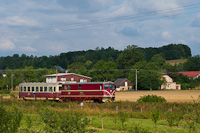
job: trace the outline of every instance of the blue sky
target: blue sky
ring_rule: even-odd
[[[137,0],[58,0],[0,0],[0,56],[6,56],[16,54],[23,54],[38,56],[58,55],[64,52],[94,49],[97,47],[102,47],[106,48],[110,46],[119,50],[123,50],[128,45],[137,45],[140,47],[161,47],[161,46],[173,43],[179,44],[180,43],[188,45],[191,49],[193,55],[200,54],[199,43],[200,45],[200,3],[196,0]]]

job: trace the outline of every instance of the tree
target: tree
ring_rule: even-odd
[[[73,63],[68,66],[69,72],[74,72],[74,73],[86,75],[87,73],[87,71],[85,67],[82,63],[78,62],[75,62]]]
[[[118,68],[123,69],[128,69],[132,67],[136,63],[140,61],[143,61],[144,59],[144,55],[136,45],[131,45],[133,46],[128,45],[126,49],[124,49],[124,50],[118,57],[116,61],[117,61]]]
[[[186,62],[183,64],[185,72],[186,71],[199,71],[200,69],[200,55],[196,55],[196,56],[188,58],[187,62]]]
[[[165,63],[165,59],[159,54],[154,55],[151,59],[151,62],[154,62],[159,68],[163,68],[162,67]]]
[[[162,83],[161,78],[161,74],[159,73],[159,69],[157,65],[156,64],[152,62],[148,63],[146,61],[142,61],[137,63],[132,67],[132,68],[129,74],[129,80],[131,80],[131,82],[135,84],[135,70],[138,69],[139,71],[139,73],[137,75],[137,82],[138,90],[155,90],[159,89]]]
[[[117,72],[117,66],[115,62],[110,61],[108,62],[101,60],[102,61],[98,61],[93,67],[90,72],[90,76],[92,77],[94,81],[113,81],[115,79]]]

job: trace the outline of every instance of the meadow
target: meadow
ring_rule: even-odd
[[[102,103],[104,104],[89,102],[83,102],[83,106],[80,105],[80,102],[66,102],[44,101],[24,101],[19,99],[12,94],[11,94],[9,99],[7,95],[5,99],[1,97],[0,102],[1,111],[8,112],[7,114],[15,114],[15,116],[21,116],[21,121],[15,132],[64,132],[68,131],[75,132],[98,132],[102,133],[113,132],[139,132],[143,133],[148,132],[167,132],[165,133],[172,132],[184,133],[191,132],[200,132],[200,99],[196,98],[200,91],[194,91],[194,93],[189,91],[155,91],[149,92],[142,91],[140,92],[116,92],[116,101],[113,103]],[[162,103],[158,102],[148,102],[128,101],[125,99],[122,100],[122,95],[130,98],[133,97],[138,97],[146,95],[151,95],[152,93],[158,95],[167,94],[171,97],[171,93],[175,93],[172,95],[177,98],[175,94],[179,95],[182,93],[190,95],[190,102],[185,102],[185,100],[180,102],[170,101],[166,98],[167,102]],[[19,121],[20,117],[17,117]]]

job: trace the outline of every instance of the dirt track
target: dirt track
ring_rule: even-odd
[[[125,100],[132,101],[138,101],[136,100],[142,96],[147,95],[153,95],[151,94],[164,97],[167,101],[168,102],[193,102],[193,100],[194,99],[197,100],[200,95],[200,90],[183,90],[181,91],[140,91],[124,92],[116,92],[116,93],[115,97],[116,101],[127,101]],[[191,98],[193,97],[193,99]]]

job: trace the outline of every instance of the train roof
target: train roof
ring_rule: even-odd
[[[106,82],[83,82],[69,83],[61,83],[64,85],[68,85],[81,84],[114,84],[114,82],[108,82],[110,81]]]
[[[31,85],[29,86],[34,85],[58,85],[58,83],[51,83],[37,82],[30,82],[26,83],[21,83],[18,85]]]

